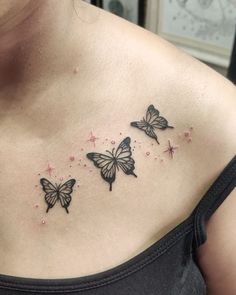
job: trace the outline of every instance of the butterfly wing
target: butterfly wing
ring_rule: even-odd
[[[101,175],[104,180],[109,183],[110,187],[110,192],[112,189],[112,184],[115,180],[116,174],[116,166],[114,158],[111,156],[106,155],[99,153],[88,153],[87,155],[88,159],[92,160],[94,164],[96,167],[101,169]]]
[[[135,168],[134,166],[135,162],[131,156],[132,156],[132,154],[130,144],[131,140],[130,137],[126,137],[120,144],[117,149],[115,153],[115,157],[117,162],[118,167],[122,169],[125,174],[129,175],[133,175],[136,177],[137,177],[135,173],[133,172]]]
[[[73,187],[76,181],[74,180],[76,179],[71,179],[69,180],[63,184],[64,185],[59,186],[58,191],[59,191],[58,196],[62,207],[65,208],[66,212],[69,213],[68,209],[67,208],[69,207],[71,200],[71,194],[73,190]]]
[[[173,128],[172,126],[168,126],[168,122],[164,117],[160,116],[159,115],[159,111],[152,105],[151,104],[148,108],[146,115],[146,119],[147,123],[151,125],[153,128],[164,129],[169,128]]]
[[[47,179],[43,178],[41,178],[40,181],[41,184],[44,192],[46,193],[45,196],[45,200],[48,206],[48,207],[46,211],[47,213],[51,207],[52,208],[55,204],[58,198],[58,195],[56,187],[49,181]]]
[[[153,105],[149,105],[149,106],[146,113],[146,119],[147,123],[152,124],[155,119],[159,117],[159,111],[156,109],[155,108]]]
[[[153,126],[148,123],[144,120],[140,121],[134,122],[131,122],[131,126],[132,126],[144,131],[149,137],[154,138],[157,142],[159,144],[157,136],[154,131],[154,130]]]

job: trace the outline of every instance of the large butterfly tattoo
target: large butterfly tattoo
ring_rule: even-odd
[[[53,185],[51,182],[44,178],[39,179],[43,189],[43,190],[46,194],[45,195],[45,200],[48,206],[46,212],[48,212],[55,204],[58,200],[59,200],[62,207],[65,208],[66,212],[69,213],[68,208],[70,204],[71,200],[71,194],[73,190],[73,187],[75,183],[75,179],[71,179],[66,182],[63,184],[56,185],[58,184]]]
[[[113,148],[112,152],[108,151],[105,151],[109,154],[93,153],[88,153],[87,155],[88,159],[92,160],[94,164],[96,167],[101,169],[101,175],[104,180],[109,183],[110,187],[109,188],[110,191],[112,191],[112,184],[115,180],[116,176],[116,170],[120,170],[118,169],[121,168],[125,174],[130,175],[137,177],[135,173],[133,172],[135,168],[134,166],[135,162],[131,156],[132,156],[131,148],[130,145],[131,139],[127,136],[119,145],[117,149]]]
[[[158,145],[159,143],[156,133],[154,131],[155,128],[162,129],[170,128],[174,128],[173,126],[169,126],[168,123],[168,122],[164,117],[160,116],[159,115],[159,111],[152,105],[150,105],[147,110],[146,114],[146,118],[144,118],[140,121],[130,122],[131,126],[135,127],[145,132],[149,137],[153,138],[157,141]]]

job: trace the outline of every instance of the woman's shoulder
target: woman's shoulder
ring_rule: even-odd
[[[236,143],[235,131],[236,119],[235,113],[236,107],[236,90],[234,85],[224,77],[200,61],[188,55],[164,39],[149,31],[111,14],[106,12],[102,12],[101,20],[104,24],[106,35],[110,42],[104,42],[107,47],[109,43],[110,54],[106,49],[106,58],[112,60],[111,70],[123,78],[116,81],[128,81],[125,85],[130,93],[129,99],[132,106],[132,111],[140,114],[148,105],[153,104],[157,106],[163,113],[167,113],[175,124],[178,132],[184,131],[188,125],[195,127],[195,140],[192,150],[192,159],[209,165],[218,169],[231,158],[235,151]],[[219,166],[217,168],[216,159]]]
[[[140,120],[146,116],[149,106],[154,106],[160,116],[165,118],[175,129],[156,130],[160,145],[156,146],[151,145],[150,137],[146,136],[137,128],[127,127],[127,134],[131,134],[131,138],[142,141],[145,150],[153,154],[153,159],[157,155],[167,156],[162,152],[168,148],[168,138],[174,144],[179,146],[175,159],[170,163],[166,157],[166,161],[170,166],[166,170],[172,178],[172,184],[176,179],[176,189],[178,186],[177,175],[186,178],[185,185],[189,187],[186,193],[186,201],[192,194],[192,202],[190,206],[201,197],[202,193],[235,153],[236,141],[235,133],[236,119],[235,113],[236,105],[236,93],[235,86],[225,78],[198,60],[190,56],[159,36],[110,13],[99,9],[98,19],[94,24],[94,48],[95,60],[100,61],[96,65],[96,71],[99,75],[96,80],[106,97],[109,97],[106,105],[115,106],[115,113],[112,117],[112,127],[118,130],[126,121],[128,125],[133,121]],[[159,188],[163,173],[161,169],[154,170],[154,163],[144,157],[136,151],[136,158],[142,167],[146,183],[151,187],[149,171],[156,177]],[[163,178],[163,186],[167,183]],[[112,113],[110,107],[108,112]]]
[[[137,67],[139,83],[137,83],[139,89],[143,88],[144,106],[154,101],[162,110],[166,112],[175,124],[177,133],[181,136],[176,138],[174,133],[168,136],[177,140],[180,147],[177,156],[179,165],[173,177],[179,175],[178,181],[184,182],[190,193],[193,197],[190,202],[192,207],[195,201],[199,201],[202,195],[217,176],[236,153],[236,88],[231,82],[201,62],[181,51],[168,42],[149,32],[134,26],[129,32],[129,36],[131,51],[134,55],[131,59],[137,60]],[[236,263],[234,251],[236,244],[233,234],[236,225],[234,215],[236,204],[235,200],[236,194],[235,189],[212,216],[207,225],[207,242],[197,251],[200,267],[205,277],[209,292],[220,294],[226,290],[230,294],[236,293],[235,274],[235,267]],[[191,147],[180,137],[186,132],[188,125],[193,127]],[[184,191],[180,204],[188,203],[189,198]],[[143,107],[140,100],[138,109]],[[172,180],[173,186],[175,186],[175,180]],[[169,166],[168,170],[174,168]]]
[[[127,65],[127,70],[130,69],[129,76],[132,72],[132,78],[140,78],[143,82],[147,82],[152,87],[161,88],[160,85],[167,88],[166,91],[177,91],[185,97],[191,98],[200,97],[208,98],[208,100],[213,100],[213,103],[222,104],[223,100],[227,104],[235,103],[235,95],[236,91],[234,86],[230,81],[205,64],[181,50],[168,41],[144,28],[136,25],[115,15],[102,10],[99,20],[101,22],[99,38],[102,35],[103,42],[101,46],[111,50],[106,50],[106,58],[110,59],[114,62],[118,61],[120,66]],[[220,99],[223,95],[225,99]],[[207,104],[207,99],[203,101]]]

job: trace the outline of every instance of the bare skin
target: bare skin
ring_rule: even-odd
[[[14,1],[7,11],[0,15],[1,54],[0,71],[0,125],[1,143],[0,164],[1,209],[0,222],[1,235],[0,248],[0,273],[23,277],[46,278],[65,278],[86,275],[109,269],[133,257],[158,240],[188,216],[212,182],[235,154],[236,94],[234,86],[215,72],[158,37],[117,17],[80,1],[76,2],[76,14],[71,1],[44,1],[26,1],[16,8]],[[212,252],[212,242],[218,239],[217,233],[222,224],[229,222],[226,235],[234,236],[235,191],[217,212],[209,225],[208,242],[199,250],[202,266],[209,279],[210,294],[235,294],[236,288],[233,275],[220,282],[218,278],[219,269],[233,273],[236,264],[232,249],[236,244],[231,238],[222,254],[217,246]],[[96,170],[86,157],[86,153],[93,151],[104,152],[108,147],[102,143],[106,138],[113,139],[118,143],[127,136],[141,143],[134,153],[137,178],[119,173],[111,194]],[[73,198],[69,209],[69,215],[58,204],[46,214],[46,207],[39,184],[39,172],[43,178],[48,176],[47,167],[49,162],[55,169],[53,173],[65,176],[72,175],[81,186],[72,194]],[[149,104],[154,104],[176,129],[158,132],[159,145],[152,145],[152,140],[143,133],[129,125],[131,121],[142,118]],[[70,168],[68,164],[71,154],[81,158],[86,167],[80,166]],[[168,140],[179,146],[172,160],[167,154],[162,152],[168,148]],[[187,130],[190,126],[194,127],[190,144],[177,135]],[[88,140],[91,130],[97,136],[96,147]],[[11,22],[5,22],[16,10],[21,11]],[[154,155],[162,153],[163,161],[155,161]],[[0,1],[0,9],[4,5],[7,1]],[[227,270],[222,266],[227,263]],[[88,169],[93,169],[90,175]]]

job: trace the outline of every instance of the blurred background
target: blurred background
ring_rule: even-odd
[[[193,56],[204,62],[229,79],[236,84],[236,0],[84,0],[87,2],[102,8],[128,20],[153,32],[173,43]]]

